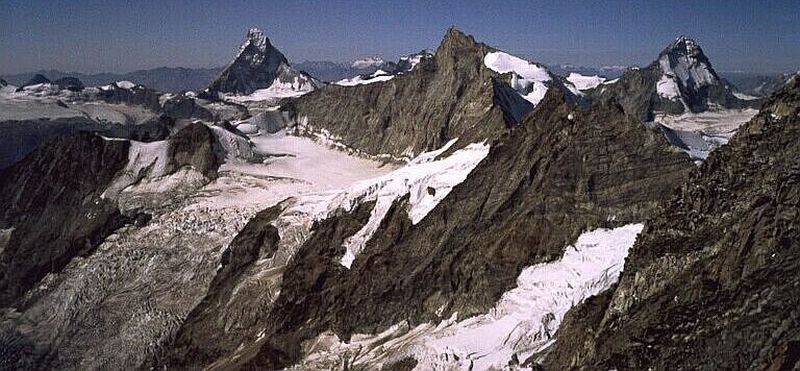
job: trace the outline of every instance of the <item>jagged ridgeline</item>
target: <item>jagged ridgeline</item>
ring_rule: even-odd
[[[800,265],[800,78],[796,77],[763,106],[759,114],[739,130],[729,144],[712,153],[708,159],[650,221],[631,251],[619,283],[615,288],[573,309],[559,333],[555,345],[543,361],[546,369],[730,369],[783,370],[796,369],[800,350],[800,277],[797,273]]]
[[[329,86],[306,95],[283,107],[300,123],[303,131],[315,132],[323,129],[344,144],[372,155],[390,155],[396,158],[411,158],[423,151],[439,148],[453,138],[459,138],[462,144],[479,141],[502,133],[509,127],[518,125],[548,89],[553,88],[565,93],[570,101],[576,100],[557,77],[538,64],[521,60],[478,42],[455,28],[450,28],[432,58],[425,58],[407,75],[383,83],[353,86]],[[496,52],[501,58],[486,58]],[[533,69],[536,74],[525,74]]]

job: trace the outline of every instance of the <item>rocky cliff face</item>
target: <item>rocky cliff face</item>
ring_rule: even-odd
[[[681,35],[659,54],[658,59],[645,68],[628,70],[615,82],[602,84],[591,93],[598,99],[613,99],[621,104],[627,113],[644,121],[652,120],[654,112],[677,114],[692,112],[696,113],[718,108],[756,108],[761,102],[741,100],[732,94],[736,91],[718,76],[697,42],[690,38]]]
[[[206,90],[207,94],[226,93],[241,95],[248,95],[260,89],[266,89],[276,83],[289,84],[295,83],[304,86],[309,90],[315,88],[319,83],[311,77],[290,67],[289,63],[283,54],[273,46],[268,38],[259,30],[254,28],[249,30],[245,41],[240,48],[240,52],[230,64],[223,69],[215,79],[211,82]]]
[[[446,34],[433,58],[424,58],[409,74],[384,82],[353,86],[341,86],[331,85],[302,97],[283,108],[292,113],[300,124],[307,124],[309,131],[327,130],[334,140],[372,155],[388,154],[397,158],[408,158],[425,150],[432,150],[457,137],[467,143],[481,140],[501,132],[533,107],[523,102],[522,114],[506,115],[512,109],[503,105],[496,97],[494,80],[507,85],[497,73],[485,67],[483,57],[494,49],[451,27]]]
[[[665,203],[662,211],[650,221],[629,255],[624,272],[616,289],[598,297],[572,311],[567,323],[557,335],[558,340],[543,364],[549,369],[607,369],[796,369],[798,365],[800,279],[796,273],[800,265],[800,83],[796,77],[780,92],[771,98],[756,117],[740,129],[728,145],[714,152],[695,174]]]
[[[90,253],[110,232],[124,224],[126,220],[112,203],[99,197],[105,188],[127,161],[128,142],[122,141],[107,141],[93,134],[83,133],[39,148],[18,163],[2,171],[0,187],[0,203],[2,210],[0,224],[9,236],[0,250],[0,308],[11,304],[36,282],[50,272],[57,272],[75,256]]]
[[[250,368],[274,369],[289,366],[302,356],[301,343],[329,329],[346,340],[354,333],[373,333],[406,319],[413,324],[438,320],[455,312],[464,317],[487,311],[505,291],[513,287],[519,273],[525,266],[558,258],[564,247],[586,228],[604,225],[612,215],[620,223],[642,220],[652,209],[660,195],[675,186],[693,167],[686,157],[673,151],[659,135],[626,118],[619,107],[610,104],[582,110],[566,102],[559,90],[552,89],[534,112],[524,122],[493,140],[489,156],[426,217],[414,225],[407,215],[408,198],[398,199],[381,222],[378,230],[349,268],[342,267],[343,241],[364,226],[373,206],[365,203],[351,213],[342,213],[316,225],[312,237],[306,241],[284,271],[280,293],[272,308],[225,308],[226,297],[213,297],[215,314],[204,313],[205,321],[188,321],[181,334],[208,333],[210,338],[182,336],[160,361],[172,366],[191,364],[187,367]],[[229,342],[224,331],[213,331],[232,309],[238,312],[263,311],[248,324],[228,323],[227,328],[248,328],[246,340],[258,336],[257,341],[237,350],[238,344]]]

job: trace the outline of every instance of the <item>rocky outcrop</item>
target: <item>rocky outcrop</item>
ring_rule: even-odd
[[[216,176],[216,172],[222,160],[217,154],[220,150],[218,147],[220,146],[210,128],[204,124],[197,122],[188,125],[169,138],[167,152],[167,161],[165,174],[172,174],[184,167],[189,167],[201,173],[207,177],[212,178]]]
[[[343,340],[355,333],[374,333],[407,319],[413,324],[438,320],[458,311],[460,318],[487,311],[505,291],[514,286],[521,269],[536,263],[557,259],[582,230],[607,224],[612,215],[618,224],[642,220],[651,212],[660,195],[677,185],[693,167],[687,157],[672,150],[659,134],[644,129],[640,124],[627,118],[618,106],[608,104],[588,109],[576,108],[566,102],[559,90],[553,88],[523,124],[507,130],[491,143],[490,155],[425,218],[413,225],[407,215],[408,198],[397,199],[349,270],[341,265],[343,241],[361,228],[370,212],[368,203],[353,212],[337,215],[315,226],[313,235],[306,241],[285,269],[280,293],[273,307],[259,319],[259,348],[236,352],[236,358],[212,345],[223,342],[196,340],[191,352],[180,346],[166,364],[180,365],[197,351],[204,354],[186,367],[202,367],[214,361],[214,367],[273,369],[289,366],[302,356],[300,344],[326,330],[332,330]],[[215,316],[220,319],[233,309],[221,306]]]
[[[74,77],[63,77],[54,81],[55,84],[58,85],[59,89],[72,91],[73,92],[81,92],[84,88],[84,84],[78,79]]]
[[[238,95],[248,95],[260,89],[266,89],[276,83],[290,85],[295,84],[298,89],[302,88],[310,90],[320,85],[315,79],[301,72],[291,68],[285,56],[271,44],[270,40],[259,30],[254,28],[249,30],[245,41],[242,45],[238,54],[232,62],[222,70],[216,78],[211,82],[204,93],[211,96],[221,93],[226,93]]]
[[[734,96],[735,89],[719,77],[697,42],[685,36],[680,36],[659,54],[658,59],[646,67],[629,69],[618,80],[600,85],[590,93],[597,99],[604,100],[612,99],[620,103],[628,114],[644,121],[651,121],[655,112],[678,114],[689,112],[701,112],[717,108],[757,108],[761,101],[745,101]]]
[[[0,173],[0,228],[11,231],[5,245],[0,247],[0,308],[9,306],[45,275],[51,272],[57,272],[76,256],[90,253],[108,234],[128,221],[112,203],[99,196],[115,175],[127,163],[128,141],[107,141],[94,134],[80,133],[40,147],[24,159]]]
[[[161,110],[163,114],[174,119],[190,119],[190,118],[208,121],[213,121],[214,117],[213,113],[198,103],[196,99],[182,95],[168,98],[163,103]]]
[[[631,251],[622,276],[616,288],[574,309],[557,335],[558,340],[542,364],[548,369],[610,369],[797,369],[798,363],[800,277],[796,273],[800,267],[800,107],[800,79],[795,78],[789,85],[770,99],[755,118],[740,128],[729,144],[712,153],[699,170],[664,205],[663,210],[650,221]]]
[[[108,103],[115,104],[124,104],[141,106],[158,113],[161,107],[159,103],[159,93],[140,85],[127,86],[126,84],[112,83],[110,86],[101,88],[98,93],[98,98]]]

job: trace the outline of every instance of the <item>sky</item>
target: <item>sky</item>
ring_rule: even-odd
[[[158,1],[0,0],[0,75],[48,69],[89,73],[120,72],[159,67],[215,67],[227,64],[237,51],[249,27],[260,27],[290,61],[323,60],[342,62],[370,56],[379,56],[392,60],[403,54],[437,46],[447,28],[452,25],[488,44],[516,55],[547,64],[570,64],[596,67],[611,65],[647,65],[673,39],[682,34],[695,37],[718,71],[774,72],[797,71],[800,67],[800,0],[719,1],[713,0],[572,1],[568,0],[538,1],[426,1],[422,0],[322,1],[202,1],[162,0]]]

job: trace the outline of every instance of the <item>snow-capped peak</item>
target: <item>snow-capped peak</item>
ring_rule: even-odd
[[[264,34],[260,29],[254,27],[249,29],[247,34],[247,38],[241,47],[242,52],[248,45],[252,45],[262,52],[265,52],[268,44],[268,40]]]
[[[704,86],[718,84],[719,80],[716,74],[713,70],[709,61],[696,41],[686,36],[680,36],[663,51],[659,57],[659,64],[666,78],[678,79],[675,82],[680,84],[685,87],[694,90],[698,89]]]
[[[377,57],[370,57],[362,59],[357,60],[352,63],[352,68],[363,69],[368,68],[374,66],[381,66],[386,62],[382,58],[375,56]]]

